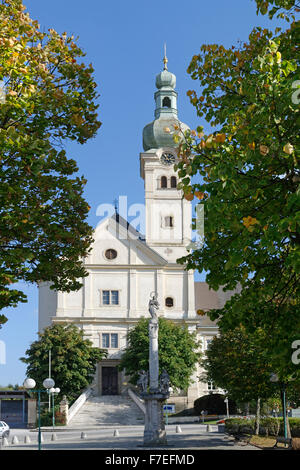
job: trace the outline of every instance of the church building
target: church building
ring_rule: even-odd
[[[106,348],[109,354],[107,358],[98,364],[96,378],[98,395],[113,395],[125,393],[127,387],[126,378],[117,368],[122,352],[126,348],[127,334],[130,328],[134,327],[141,317],[149,317],[148,304],[151,292],[157,292],[160,306],[158,314],[177,323],[187,325],[190,331],[197,331],[203,350],[217,333],[217,326],[206,316],[197,315],[198,308],[206,311],[212,308],[221,308],[230,295],[221,290],[217,292],[210,290],[205,282],[194,282],[194,271],[186,271],[182,265],[176,263],[177,259],[187,254],[186,248],[192,240],[191,227],[192,211],[191,202],[183,198],[182,191],[177,189],[177,177],[174,166],[178,158],[171,131],[178,125],[183,131],[189,128],[178,120],[176,82],[176,76],[168,71],[166,56],[163,70],[156,76],[155,109],[155,119],[143,128],[143,150],[140,154],[140,176],[144,179],[145,197],[145,235],[138,231],[116,212],[113,216],[105,219],[95,228],[93,249],[84,262],[89,275],[83,280],[83,287],[77,292],[66,293],[50,290],[46,283],[39,286],[39,331],[54,323],[73,323],[83,330],[86,338],[90,339],[95,347]],[[213,384],[199,381],[200,369],[193,376],[193,383],[186,394],[177,390],[168,402],[183,404],[191,408],[195,399],[213,390]]]

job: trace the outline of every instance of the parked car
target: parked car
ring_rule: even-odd
[[[8,425],[4,421],[0,421],[0,438],[7,437],[8,437],[10,433],[10,429]]]

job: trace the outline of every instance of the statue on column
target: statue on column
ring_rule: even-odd
[[[160,392],[163,394],[169,395],[169,391],[170,383],[169,375],[165,369],[164,368],[160,376],[159,385]]]
[[[147,392],[148,384],[148,374],[145,370],[141,370],[139,373],[138,371],[139,377],[137,381],[137,386],[139,387],[140,393],[145,393]]]
[[[151,295],[149,302],[149,312],[153,320],[157,321],[158,319],[157,315],[157,311],[159,308],[159,304],[157,298],[157,293],[155,292],[154,291]]]

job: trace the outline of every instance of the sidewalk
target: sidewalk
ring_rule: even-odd
[[[110,450],[131,450],[152,449],[142,447],[144,427],[126,427],[122,426],[118,428],[118,433],[116,436],[112,428],[100,432],[89,430],[85,430],[85,438],[81,440],[81,433],[76,430],[76,435],[72,436],[67,432],[65,436],[57,435],[57,441],[51,441],[51,435],[44,436],[44,441],[42,444],[42,449],[49,450],[91,450],[95,449]],[[168,445],[161,447],[153,447],[153,449],[166,450],[179,450],[183,449],[200,450],[258,450],[256,447],[247,445],[238,445],[231,437],[221,433],[215,432],[207,432],[201,429],[197,426],[186,428],[182,427],[182,433],[176,433],[176,426],[172,425],[167,427],[167,435]],[[21,443],[2,448],[4,450],[37,450],[37,434],[33,442],[29,444]]]

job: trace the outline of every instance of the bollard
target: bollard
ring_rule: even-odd
[[[211,425],[207,425],[206,430],[206,432],[212,432],[212,430]]]
[[[225,433],[225,424],[219,424],[218,427],[218,432],[221,433]]]
[[[81,439],[87,439],[87,434],[84,432],[82,432],[81,435]]]
[[[9,446],[9,442],[7,438],[5,436],[3,439],[3,444],[1,445],[5,446]]]
[[[12,444],[19,444],[19,441],[17,436],[13,436],[12,440]]]
[[[41,443],[45,442],[44,441],[44,438],[42,432],[41,434]]]
[[[53,433],[51,436],[51,441],[56,441],[57,440],[57,436],[56,433]]]
[[[178,424],[176,427],[176,433],[182,433],[182,430],[180,426]]]
[[[26,435],[25,434],[24,443],[27,444],[31,443],[30,436]]]
[[[113,436],[116,437],[120,436],[119,435],[119,431],[118,430],[114,430]]]

